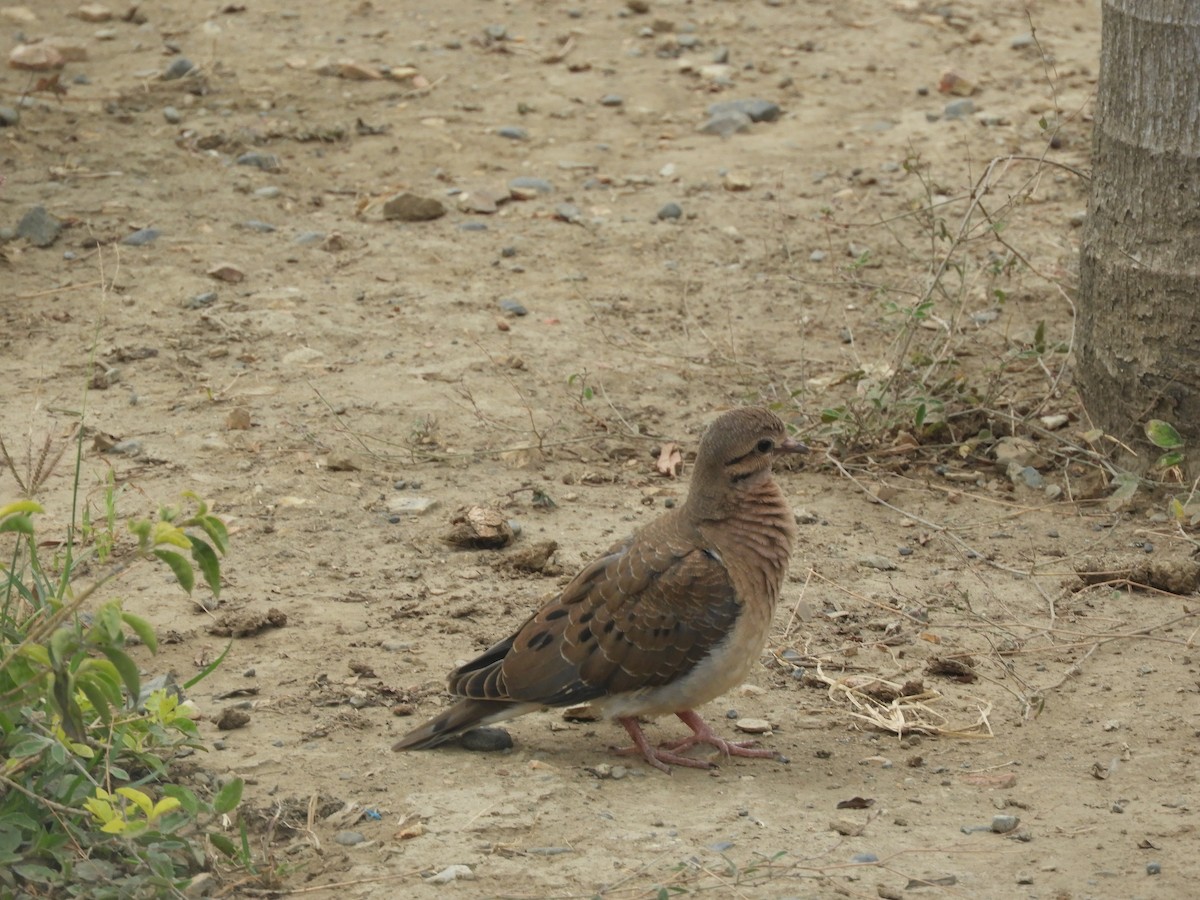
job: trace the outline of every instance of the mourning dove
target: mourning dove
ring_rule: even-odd
[[[394,751],[431,748],[468,730],[548,707],[588,703],[598,714],[619,721],[635,742],[621,753],[641,755],[652,765],[668,773],[670,764],[708,769],[711,763],[681,754],[696,744],[710,744],[727,756],[780,758],[776,752],[720,738],[694,709],[741,684],[766,642],[795,535],[794,516],[771,472],[775,455],[804,451],[776,415],[762,408],[739,408],[719,416],[701,437],[687,501],[651,522],[579,572],[558,597],[546,604],[509,637],[448,675],[449,692],[460,701],[399,740]],[[637,719],[674,714],[693,730],[691,737],[658,747],[651,746]]]

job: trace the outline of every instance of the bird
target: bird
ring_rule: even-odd
[[[469,730],[545,708],[588,703],[595,712],[622,725],[634,744],[616,752],[641,757],[650,765],[669,774],[672,766],[711,768],[714,764],[682,753],[697,745],[711,745],[723,756],[784,759],[774,751],[720,737],[695,709],[742,683],[765,645],[796,537],[794,515],[771,471],[777,456],[808,451],[776,414],[762,407],[738,407],[717,416],[700,438],[686,501],[658,517],[578,571],[560,594],[527,619],[513,634],[450,673],[447,687],[458,702],[398,740],[393,751],[433,748]],[[691,736],[653,747],[638,720],[674,714],[693,732]]]

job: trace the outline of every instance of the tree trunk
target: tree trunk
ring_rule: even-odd
[[[1102,46],[1093,145],[1093,176],[1082,248],[1077,345],[1077,385],[1093,423],[1140,452],[1144,465],[1159,456],[1142,435],[1145,423],[1154,417],[1171,423],[1184,438],[1190,470],[1200,465],[1200,0],[1103,0]]]

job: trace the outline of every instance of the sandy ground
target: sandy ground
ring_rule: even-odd
[[[1166,497],[1144,492],[1118,513],[1097,502],[1104,480],[1082,452],[1087,425],[1071,386],[1072,300],[1099,37],[1097,2],[738,2],[649,0],[647,12],[591,2],[248,2],[225,5],[151,4],[130,21],[85,22],[68,2],[0,12],[6,44],[56,35],[88,56],[62,69],[63,97],[41,88],[0,136],[0,228],[41,204],[65,226],[52,246],[6,243],[0,275],[1,434],[15,447],[69,433],[86,405],[83,492],[97,509],[111,472],[124,515],[143,515],[192,488],[227,516],[235,535],[219,607],[187,601],[157,572],[137,570],[115,590],[174,640],[144,668],[188,678],[227,644],[216,626],[281,611],[287,623],[234,639],[226,664],[191,693],[215,748],[198,777],[242,775],[255,836],[284,885],[331,897],[656,897],[664,890],[724,897],[1185,897],[1194,893],[1197,702],[1194,578],[1177,593],[1126,590],[1121,580],[1137,562],[1188,564],[1192,547],[1162,516]],[[686,483],[656,473],[655,450],[670,439],[693,453],[697,434],[722,408],[770,403],[815,449],[779,479],[799,513],[801,538],[770,645],[747,685],[704,710],[730,732],[739,718],[766,719],[788,764],[743,760],[668,776],[609,753],[621,730],[543,712],[511,723],[513,751],[391,754],[393,740],[444,704],[443,674],[512,628],[593,555],[685,494]],[[458,509],[496,506],[522,533],[509,550],[456,550],[440,540]],[[778,104],[783,115],[726,138],[700,133],[711,103],[754,98]],[[447,214],[427,222],[384,219],[385,200],[404,192],[443,203]],[[70,516],[65,464],[43,491],[49,530]],[[41,75],[0,72],[0,104],[16,108]],[[558,551],[539,572],[512,567],[512,557],[548,540]],[[1015,433],[1027,439],[1012,475],[995,439]],[[870,400],[900,360],[907,363],[901,392]],[[220,713],[242,704],[246,726],[219,732]],[[457,864],[470,875],[441,886],[423,879]],[[182,55],[197,71],[173,81],[158,76]],[[1110,581],[1084,589],[1076,570],[1112,570]],[[118,242],[142,227],[161,234],[140,247]],[[519,188],[519,177],[550,181],[554,193]],[[660,740],[683,728],[665,720],[649,729]],[[965,99],[975,110],[947,119],[945,106]]]

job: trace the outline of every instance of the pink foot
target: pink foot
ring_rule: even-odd
[[[678,751],[685,750],[699,744],[706,744],[716,747],[725,757],[736,756],[755,758],[767,758],[786,761],[784,757],[775,751],[761,748],[753,748],[754,741],[729,741],[716,734],[703,718],[693,711],[687,710],[676,715],[693,730],[692,736],[673,743],[652,747],[634,716],[618,719],[634,741],[634,746],[617,750],[618,755],[640,755],[649,763],[662,771],[670,773],[670,765],[706,769],[713,768],[713,763],[681,755]]]

